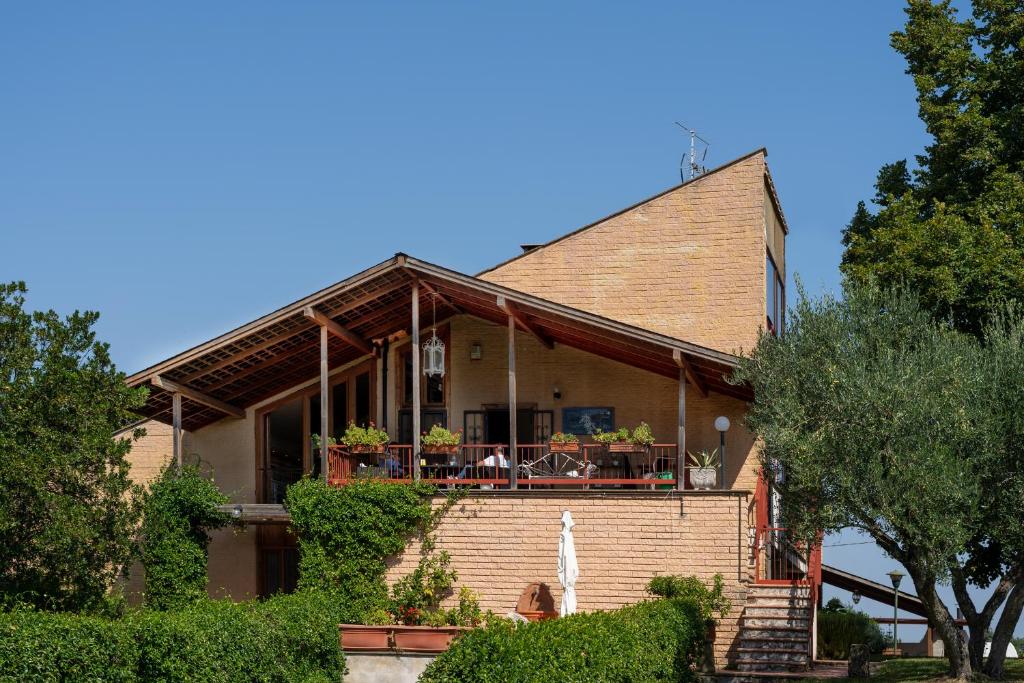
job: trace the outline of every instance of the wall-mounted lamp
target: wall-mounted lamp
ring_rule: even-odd
[[[236,504],[232,510],[232,516],[236,519],[240,519],[243,512],[243,508],[241,504]]]
[[[558,386],[557,385],[553,387],[553,396],[555,400],[558,400],[562,398],[562,394]]]
[[[481,360],[482,356],[482,347],[481,343],[477,341],[472,343],[470,347],[470,360]]]

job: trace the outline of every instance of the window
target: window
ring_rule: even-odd
[[[784,331],[785,303],[785,287],[784,282],[770,254],[766,255],[766,280],[767,328],[772,334],[779,335]]]
[[[357,376],[355,382],[355,419],[357,424],[361,426],[366,425],[371,421],[370,373],[364,373]]]
[[[428,377],[421,374],[420,380],[421,390],[421,401],[424,406],[445,406],[446,377]],[[401,386],[402,406],[411,407],[413,400],[413,362],[410,349],[401,354],[400,360],[402,369]],[[441,334],[442,338],[446,338],[447,334]]]

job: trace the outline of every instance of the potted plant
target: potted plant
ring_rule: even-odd
[[[687,453],[692,465],[690,471],[690,480],[696,489],[701,490],[708,490],[714,488],[717,483],[717,466],[719,462],[717,448],[710,452],[704,449],[696,454],[689,452]]]
[[[376,428],[373,422],[364,427],[359,427],[352,420],[340,440],[350,453],[383,453],[391,439],[386,432]]]
[[[392,647],[392,628],[393,620],[389,612],[383,609],[376,609],[368,612],[365,618],[366,624],[341,624],[339,628],[342,648],[347,651],[386,651]]]
[[[392,590],[394,615],[399,624],[393,627],[393,645],[396,650],[415,652],[442,652],[448,648],[452,640],[468,628],[478,624],[481,618],[477,596],[466,588],[460,590],[458,607],[451,610],[441,609],[440,602],[450,594],[457,576],[450,568],[450,556],[443,551],[435,555],[422,557],[416,569],[394,585]]]
[[[654,444],[655,440],[650,426],[646,422],[642,422],[632,431],[625,427],[612,432],[605,432],[598,430],[592,437],[597,443],[605,445],[609,452],[634,452],[643,451]]]
[[[579,438],[574,434],[568,433],[556,432],[550,436],[549,450],[552,452],[565,453],[575,453],[579,451],[580,447]]]
[[[462,438],[462,431],[457,429],[454,433],[440,425],[433,425],[430,430],[422,435],[420,440],[422,452],[426,454],[457,454]]]

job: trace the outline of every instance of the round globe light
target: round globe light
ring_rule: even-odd
[[[714,425],[716,429],[721,432],[724,432],[729,430],[731,424],[729,419],[725,416],[720,416],[715,419]]]

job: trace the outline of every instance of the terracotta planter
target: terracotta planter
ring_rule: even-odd
[[[580,444],[577,442],[555,443],[549,443],[549,451],[557,453],[578,453],[580,449]]]
[[[350,454],[381,454],[385,452],[386,447],[383,445],[378,446],[358,445],[349,447],[345,447]]]
[[[528,621],[533,622],[558,618],[558,612],[536,611],[524,610],[526,611],[518,611],[518,613],[525,617]]]
[[[459,445],[449,446],[427,446],[425,445],[420,448],[423,454],[439,455],[437,454],[446,455],[453,455],[458,453],[460,447]]]
[[[607,444],[607,448],[609,452],[618,453],[631,453],[642,452],[646,451],[645,447],[633,443],[625,442],[615,442]]]
[[[390,638],[393,626],[378,626],[351,624],[341,624],[339,628],[341,645],[342,649],[348,651],[388,651],[391,645]]]
[[[392,626],[394,641],[394,648],[399,651],[437,653],[446,651],[454,639],[469,629],[464,627],[397,626]]]

